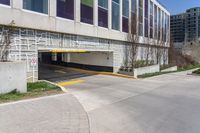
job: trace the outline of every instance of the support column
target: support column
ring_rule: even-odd
[[[132,21],[131,14],[131,10],[132,0],[129,0],[129,33],[131,33],[131,24],[132,26],[131,21]]]
[[[48,8],[48,12],[49,16],[54,17],[58,16],[57,15],[57,8],[56,4],[57,6],[57,1],[55,0],[49,0],[49,1],[48,5],[49,4]]]
[[[112,29],[112,0],[108,0],[108,28],[111,29]]]
[[[93,7],[94,7],[93,10],[94,14],[93,12],[93,17],[94,25],[97,26],[98,26],[98,0],[94,0]]]
[[[17,9],[21,9],[19,10],[23,9],[23,0],[17,0],[19,1],[13,0],[9,2],[12,2],[10,4],[12,8]]]
[[[120,20],[119,25],[120,32],[122,32],[122,14],[123,2],[124,1],[120,0],[120,17],[119,22]]]
[[[80,6],[81,2],[80,4],[81,0],[75,0],[75,4],[73,5],[75,5],[74,12],[75,18],[75,22],[80,22],[80,16],[81,18],[80,14],[80,9],[81,11]]]

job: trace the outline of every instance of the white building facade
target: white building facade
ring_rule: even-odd
[[[138,43],[139,45],[137,57],[138,60],[145,60],[145,51],[150,47],[155,50],[160,49],[162,56],[161,64],[168,62],[168,52],[170,36],[170,13],[156,0],[0,0],[0,35],[1,45],[3,45],[4,35],[10,26],[11,21],[12,23],[13,31],[11,37],[11,45],[9,49],[9,59],[13,61],[26,61],[29,81],[38,79],[38,62],[42,57],[42,53],[51,53],[51,60],[71,64],[71,66],[82,66],[84,65],[88,67],[116,72],[123,66],[127,53],[127,49],[130,43],[128,36],[131,32],[131,26],[132,21],[137,20],[136,27],[139,38]],[[156,55],[154,55],[150,58],[156,62]],[[58,54],[62,53],[59,60]]]

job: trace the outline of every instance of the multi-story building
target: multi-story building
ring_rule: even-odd
[[[198,40],[198,39],[200,36],[200,7],[195,7],[197,8],[192,8],[187,10],[186,13],[186,25],[185,30],[186,28],[185,37],[185,41],[187,42],[191,42],[197,40]]]
[[[171,39],[174,40],[172,41],[176,43],[180,42],[184,42],[185,38],[185,14],[177,14],[179,15],[175,15],[171,16],[171,20],[170,24],[171,28]]]
[[[199,41],[200,35],[200,7],[195,7],[197,8],[192,8],[185,11],[187,12],[180,14],[171,16],[171,35],[172,39],[176,46],[177,48],[177,46],[181,48],[184,44],[191,44],[197,41]],[[180,45],[177,45],[178,44]]]
[[[131,41],[128,39],[128,35],[133,33],[130,26],[135,21],[136,36],[139,35],[138,44],[138,49],[137,60],[144,60],[146,53],[150,48],[156,51],[162,50],[160,63],[167,62],[169,44],[170,30],[170,13],[156,0],[0,0],[0,36],[1,44],[4,44],[4,35],[7,34],[8,29],[12,29],[13,31],[10,38],[11,40],[11,45],[9,51],[9,59],[15,61],[27,61],[27,66],[28,76],[30,77],[34,75],[37,80],[38,68],[38,59],[45,62],[54,61],[61,63],[65,63],[70,66],[74,66],[79,67],[83,66],[94,69],[118,72],[120,67],[124,65],[124,61],[127,56],[127,49],[129,49]],[[156,62],[157,58],[153,56],[150,58]]]

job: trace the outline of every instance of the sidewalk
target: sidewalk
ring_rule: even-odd
[[[14,103],[2,104],[0,106],[0,133],[89,133],[89,125],[88,118],[86,113],[79,102],[78,102],[76,98],[70,94],[64,94],[60,95],[52,96],[47,97],[34,99],[30,100],[26,100]]]

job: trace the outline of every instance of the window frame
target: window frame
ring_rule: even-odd
[[[3,7],[11,8],[12,2],[12,0],[9,0],[9,5],[0,3],[0,6]]]
[[[93,0],[92,4],[93,2],[92,9],[92,23],[88,22],[83,22],[82,19],[82,9],[81,8],[82,4],[82,0],[80,0],[80,12],[79,10],[80,14],[80,23],[82,23],[88,25],[94,25],[95,21],[94,23],[94,5],[95,1]]]
[[[98,27],[99,27],[108,29],[109,27],[109,21],[108,23],[109,19],[109,9],[108,4],[109,6],[109,0],[107,0],[107,8],[103,7],[104,6],[99,5],[99,0],[98,0],[97,5],[98,10],[97,8],[98,12],[98,21],[97,19],[98,23],[98,25],[97,23]],[[107,12],[107,27],[105,26],[100,25],[99,22],[99,8],[103,10],[106,10]]]
[[[112,4],[111,8],[112,6],[111,11],[111,21],[112,19],[111,25],[111,29],[117,31],[121,32],[120,31],[120,4],[121,4],[119,0],[118,0],[119,2],[118,4],[115,0],[111,0],[112,3],[111,6]],[[113,26],[113,3],[117,4],[119,7],[118,21],[118,29],[114,29]]]
[[[74,12],[73,16],[73,19],[71,19],[63,17],[58,16],[57,7],[58,7],[57,4],[58,3],[57,0],[56,1],[56,18],[57,18],[61,20],[75,21],[75,16],[76,18],[75,13],[75,0],[74,1],[74,9],[73,14]]]
[[[50,7],[49,4],[50,4],[49,1],[50,0],[46,0],[48,1],[47,8],[48,6],[47,13],[43,13],[31,10],[27,9],[25,9],[23,3],[24,5],[24,0],[22,0],[22,11],[29,13],[34,14],[45,16],[49,16],[49,11],[50,13],[49,8]]]

